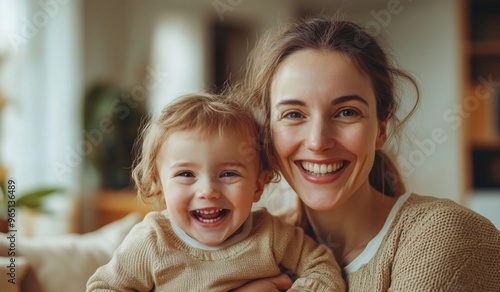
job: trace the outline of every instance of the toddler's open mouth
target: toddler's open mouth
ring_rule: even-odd
[[[200,222],[209,224],[212,223],[219,221],[227,215],[229,214],[229,210],[227,209],[202,209],[198,210],[194,210],[190,212],[192,216]]]

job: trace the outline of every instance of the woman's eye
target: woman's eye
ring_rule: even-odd
[[[353,109],[344,109],[340,111],[337,116],[341,117],[345,117],[349,118],[350,117],[358,117],[360,115],[359,112]]]
[[[300,112],[294,111],[293,111],[286,113],[284,116],[284,118],[295,119],[299,119],[305,117]]]

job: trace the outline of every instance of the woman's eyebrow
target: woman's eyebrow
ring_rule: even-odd
[[[336,98],[332,100],[331,104],[334,105],[350,101],[352,100],[361,102],[367,106],[369,106],[368,102],[364,99],[361,97],[357,95],[346,95],[348,96],[343,96]]]
[[[354,100],[354,101],[358,101],[366,105],[367,106],[369,106],[368,102],[363,98],[357,95],[346,95],[348,96],[343,96],[333,99],[331,102],[332,105],[335,105]],[[286,99],[284,100],[279,101],[281,102],[276,103],[275,108],[279,108],[280,106],[289,105],[293,105],[304,106],[306,105],[304,101],[293,99]]]
[[[281,102],[276,103],[275,108],[279,108],[280,106],[287,105],[292,105],[305,106],[305,102],[301,101],[302,100],[291,99],[288,99],[284,100],[279,101]]]

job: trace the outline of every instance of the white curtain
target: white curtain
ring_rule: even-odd
[[[2,66],[2,87],[8,100],[3,115],[1,144],[2,150],[2,160],[7,169],[8,177],[14,179],[18,187],[18,194],[40,187],[55,186],[64,188],[67,199],[77,192],[81,166],[73,152],[78,150],[80,136],[80,110],[82,94],[81,29],[81,0],[32,0],[28,1],[2,0],[0,7],[1,30],[0,45],[8,61],[9,66]],[[62,201],[58,200],[54,205],[60,205]]]
[[[152,88],[150,100],[148,102],[148,106],[154,117],[159,114],[163,107],[177,97],[181,95],[203,91],[206,77],[207,65],[206,56],[209,44],[207,38],[209,31],[206,23],[202,17],[196,17],[191,14],[179,12],[171,12],[160,17],[154,30],[152,52],[152,67],[162,71],[162,79]]]

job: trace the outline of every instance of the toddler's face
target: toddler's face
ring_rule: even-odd
[[[253,203],[259,200],[262,193],[265,177],[263,173],[259,174],[258,158],[254,148],[250,149],[247,137],[241,134],[233,134],[229,133],[221,136],[216,133],[205,138],[197,131],[181,131],[170,134],[162,146],[157,161],[164,196],[169,214],[172,220],[190,236],[205,245],[214,246],[220,244],[237,232],[249,215]]]

